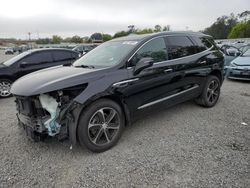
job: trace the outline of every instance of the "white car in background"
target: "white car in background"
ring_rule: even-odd
[[[14,54],[14,49],[12,48],[6,48],[5,51],[6,56],[8,54]]]

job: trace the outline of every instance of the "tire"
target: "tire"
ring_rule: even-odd
[[[0,98],[6,98],[12,96],[11,92],[10,94],[10,90],[12,82],[12,81],[8,79],[0,79]]]
[[[221,83],[218,77],[217,77],[213,75],[209,75],[207,79],[201,95],[195,100],[197,104],[198,104],[204,107],[213,107],[217,102],[219,98],[220,94]]]
[[[111,100],[107,99],[101,99],[94,102],[87,107],[81,114],[79,118],[79,122],[77,130],[77,134],[80,145],[86,147],[93,152],[103,152],[107,150],[116,145],[121,136],[125,126],[125,119],[124,114],[120,106],[115,102]]]

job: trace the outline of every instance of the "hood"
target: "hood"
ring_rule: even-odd
[[[47,69],[46,69],[29,74],[23,77],[22,77],[15,82],[13,84],[11,88],[11,93],[15,95],[24,96],[31,96],[49,92],[59,90],[65,88],[74,86],[86,83],[90,80],[93,79],[97,79],[103,76],[102,74],[92,74],[95,72],[101,70],[95,69],[90,69],[70,67],[59,66]]]
[[[238,66],[250,66],[250,57],[245,57],[239,56],[241,57],[238,57],[231,62]]]

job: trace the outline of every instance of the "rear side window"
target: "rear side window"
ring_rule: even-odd
[[[72,54],[71,56],[71,52],[65,51],[56,51],[54,52],[53,53],[53,57],[56,62],[61,61],[69,61],[73,59]]]
[[[50,52],[36,52],[38,53],[34,53],[23,59],[22,62],[27,62],[29,64],[35,64],[50,63],[52,62],[52,57]]]
[[[131,66],[133,66],[140,61],[140,59],[147,57],[152,57],[155,63],[158,62],[166,61],[167,59],[166,47],[165,42],[163,38],[157,38],[150,41],[144,45],[143,45],[141,49],[140,48],[136,54],[135,54],[131,60],[130,65]]]
[[[196,50],[197,48],[197,52],[201,52],[206,50],[212,47],[212,44],[211,43],[207,38],[203,37],[194,36],[192,37],[194,41],[195,41],[197,45]]]
[[[175,59],[187,56],[192,55],[196,53],[195,47],[191,40],[187,37],[185,36],[169,36],[167,37],[168,45],[168,50],[167,48],[168,54],[168,59],[171,60],[171,59]]]

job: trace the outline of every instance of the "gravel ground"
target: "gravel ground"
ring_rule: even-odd
[[[156,112],[142,119],[127,127],[118,145],[106,152],[98,154],[92,153],[77,146],[70,150],[69,142],[59,142],[54,139],[49,139],[44,142],[34,143],[27,139],[22,129],[18,127],[15,115],[14,98],[0,99],[0,182],[0,187],[118,187],[217,187],[249,187],[250,183],[250,82],[225,81],[222,90],[221,98],[216,106],[210,109],[199,107],[192,102],[188,102]]]

